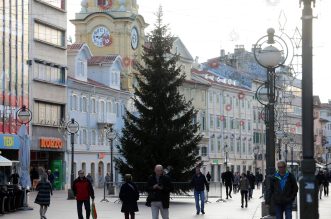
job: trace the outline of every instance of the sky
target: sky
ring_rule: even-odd
[[[284,39],[293,38],[296,27],[301,31],[301,17],[303,5],[299,9],[299,0],[199,0],[137,0],[139,7],[139,14],[141,14],[149,25],[145,32],[148,33],[152,28],[156,20],[155,13],[161,4],[164,14],[164,23],[169,25],[170,32],[174,35],[180,37],[193,58],[199,57],[199,62],[203,62],[211,58],[219,56],[221,49],[225,49],[225,53],[232,52],[236,45],[244,45],[246,50],[250,50],[252,47],[261,37],[266,35],[266,31],[269,27],[273,27],[276,31],[275,35],[281,35]],[[327,102],[331,97],[331,90],[329,87],[331,80],[330,67],[328,66],[329,56],[331,49],[331,32],[330,28],[331,24],[331,1],[327,0],[316,0],[316,6],[313,10],[313,16],[316,17],[313,21],[313,79],[314,95],[319,95],[322,102]],[[74,19],[74,13],[80,11],[80,4],[81,0],[70,0],[68,3],[68,20]],[[69,21],[68,28],[68,35],[74,37],[74,27]],[[294,54],[298,54],[301,48],[295,49]],[[280,28],[282,28],[285,34],[281,33]],[[294,58],[293,64],[297,63]]]

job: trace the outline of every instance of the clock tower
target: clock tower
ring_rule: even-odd
[[[136,0],[81,0],[81,9],[79,13],[76,13],[75,19],[70,21],[75,25],[76,30],[75,35],[76,43],[87,43],[91,51],[94,56],[102,56],[118,54],[122,57],[123,66],[124,70],[121,76],[121,83],[122,89],[131,90],[133,81],[132,82],[133,77],[132,76],[135,71],[133,63],[137,60],[139,60],[142,53],[142,46],[145,42],[144,38],[145,36],[144,31],[147,26],[142,16],[138,14],[138,6]]]

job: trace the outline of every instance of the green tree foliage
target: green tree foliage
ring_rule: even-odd
[[[134,88],[134,95],[133,100],[138,113],[126,112],[124,119],[124,126],[120,140],[122,146],[118,148],[121,157],[117,158],[116,162],[121,174],[131,173],[135,182],[146,182],[149,175],[153,173],[154,166],[159,163],[166,168],[171,166],[169,174],[174,181],[181,182],[187,182],[192,176],[192,168],[199,162],[200,158],[198,155],[198,144],[202,137],[198,132],[198,126],[194,121],[197,112],[193,107],[191,101],[187,101],[179,92],[179,88],[182,84],[185,78],[177,64],[179,57],[177,54],[169,54],[173,45],[174,37],[168,33],[168,26],[162,24],[162,8],[156,13],[157,21],[154,28],[148,36],[148,41],[144,47],[142,56],[143,64],[137,64],[137,68],[140,74],[136,76],[138,84]]]

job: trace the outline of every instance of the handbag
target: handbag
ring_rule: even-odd
[[[94,201],[92,201],[92,210],[91,208],[92,212],[92,217],[93,219],[97,219],[97,213]]]

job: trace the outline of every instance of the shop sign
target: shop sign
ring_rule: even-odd
[[[61,149],[63,147],[63,143],[61,139],[59,138],[47,138],[44,137],[40,138],[40,148],[57,149]]]
[[[216,159],[214,159],[213,162],[213,164],[218,164],[218,160]]]
[[[19,149],[20,145],[19,139],[17,135],[5,134],[0,134],[0,149]]]
[[[98,159],[101,159],[105,158],[105,153],[98,153]]]

